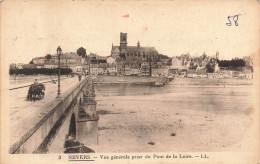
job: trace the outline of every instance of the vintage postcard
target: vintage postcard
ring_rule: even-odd
[[[259,28],[260,19],[259,10],[260,2],[256,0],[225,1],[221,0],[167,0],[163,1],[147,0],[100,0],[96,1],[78,0],[0,0],[1,24],[1,113],[0,164],[85,163],[230,163],[260,163],[259,108]]]

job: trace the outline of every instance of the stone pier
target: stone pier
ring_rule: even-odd
[[[95,94],[94,84],[93,80],[91,80],[89,85],[83,88],[83,91],[81,96],[80,97],[80,102],[78,106],[79,110],[77,124],[77,128],[76,133],[77,131],[77,136],[76,140],[88,146],[95,145],[99,144],[98,143],[98,122],[99,118],[96,111],[96,107]]]

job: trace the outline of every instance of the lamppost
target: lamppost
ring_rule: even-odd
[[[16,79],[16,70],[17,66],[16,68],[16,62],[15,65],[15,81]]]
[[[62,50],[59,45],[57,49],[56,52],[57,50],[58,60],[58,87],[57,94],[57,98],[59,98],[61,93],[60,86],[60,55],[62,54]]]

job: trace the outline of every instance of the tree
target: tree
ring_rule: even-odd
[[[231,68],[244,67],[245,65],[245,61],[241,59],[234,59],[230,60],[223,60],[219,61],[219,60],[217,61],[220,67],[226,67]]]
[[[49,54],[47,54],[45,57],[45,59],[49,60],[53,57]]]
[[[103,59],[99,59],[98,62],[99,63],[107,63],[107,60]]]
[[[208,63],[206,66],[207,69],[207,73],[213,73],[214,71],[213,64]]]
[[[9,69],[9,73],[10,75],[17,74],[23,74],[28,75],[41,74],[52,75],[57,74],[58,70],[56,67],[56,69],[40,68],[42,69],[32,68],[27,68],[23,69]],[[66,74],[70,74],[72,71],[72,69],[68,68],[61,68],[61,70],[60,70],[62,75]]]
[[[85,49],[82,47],[81,47],[77,49],[77,54],[82,57],[85,57],[86,55],[86,49]]]

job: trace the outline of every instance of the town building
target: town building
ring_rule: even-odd
[[[166,67],[154,67],[150,70],[152,71],[151,76],[154,77],[159,77],[163,76],[168,77],[169,71],[170,70]]]
[[[58,61],[55,61],[55,59],[50,59],[52,60],[45,60],[44,63],[44,68],[51,69],[59,68],[58,67]]]
[[[146,61],[142,61],[141,66],[141,75],[144,76],[150,76],[150,71],[151,67],[150,69],[150,63]]]
[[[98,68],[98,74],[101,75],[106,75],[107,73],[107,68],[106,70],[107,66],[107,63],[99,63]]]
[[[207,70],[205,67],[199,70],[195,69],[187,69],[187,77],[190,78],[207,78]]]
[[[124,63],[122,62],[118,62],[116,63],[117,75],[121,76],[119,75],[124,75],[125,74],[125,70]]]
[[[190,67],[182,64],[183,63],[182,60],[179,59],[175,57],[173,57],[172,60],[172,64],[170,68],[173,69],[179,69],[179,70],[183,69],[187,69]]]
[[[138,68],[132,68],[132,70],[131,75],[136,76],[141,76],[141,70]]]
[[[47,59],[44,57],[35,57],[37,58],[33,58],[32,61],[34,64],[39,65],[43,65],[45,60]]]
[[[110,64],[114,64],[115,63],[115,59],[112,57],[108,57],[107,59],[107,63]]]
[[[44,68],[44,64],[37,64],[36,67],[38,69]]]
[[[124,69],[125,73],[125,75],[130,76],[132,72],[132,70],[130,66],[131,65],[125,65]]]
[[[94,63],[90,63],[89,70],[89,74],[93,75],[97,75],[99,71],[98,64],[95,62],[96,63],[92,62]]]
[[[113,75],[111,76],[117,75],[117,69],[115,64],[108,64],[108,67],[106,68],[107,70],[107,74],[109,75]]]
[[[61,55],[60,56],[60,68],[68,68],[72,69],[72,73],[73,72],[81,73],[83,71],[88,69],[86,65],[85,64],[84,58],[81,57],[76,54],[76,53],[71,52],[69,53],[65,53]],[[53,69],[58,68],[59,60],[59,59],[58,55],[52,55],[50,58],[42,57],[33,58],[32,62],[36,65],[36,68],[44,68]]]
[[[207,77],[211,79],[216,79],[220,77],[218,73],[207,73]]]
[[[86,57],[88,58],[93,61],[93,60],[97,60],[98,56],[96,53],[91,53]]]

